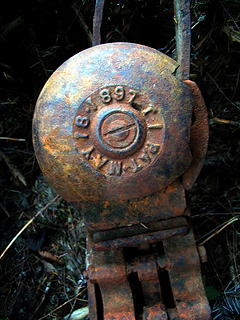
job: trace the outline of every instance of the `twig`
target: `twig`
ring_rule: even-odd
[[[0,203],[0,207],[9,218],[10,216],[10,215],[6,208],[1,204],[3,203]]]
[[[26,141],[26,139],[18,138],[4,137],[0,137],[0,140],[4,140],[17,141]]]
[[[5,102],[0,102],[0,106],[3,105],[15,105],[18,103],[15,101],[7,101]]]
[[[236,20],[235,22],[235,20],[228,10],[227,10],[222,1],[220,1],[220,3],[224,10],[231,19],[231,20],[234,24],[237,30],[240,31],[239,25],[238,24]]]
[[[55,262],[59,262],[59,257],[55,255],[54,255],[51,253],[47,251],[43,250],[39,250],[38,252],[40,256],[42,256],[44,258],[51,260]]]
[[[14,30],[21,27],[24,23],[24,17],[22,16],[18,16],[17,18],[13,20],[9,23],[5,24],[2,28],[1,26],[1,37],[4,41],[6,39],[9,34],[10,33]]]
[[[41,320],[44,319],[58,310],[70,302],[74,300],[87,289],[85,288],[76,295],[70,299],[66,301],[62,304],[47,314],[37,320]]]
[[[43,291],[43,296],[42,294],[41,299],[36,308],[33,312],[30,317],[30,320],[34,319],[35,317],[35,316],[41,307],[44,302],[46,298],[47,293],[48,294],[51,287],[52,282],[50,282],[50,281],[53,276],[52,274],[50,277],[50,279],[48,279],[48,276],[45,277],[42,283],[42,285],[48,280],[47,284],[44,290],[40,290]]]
[[[19,179],[19,182],[20,180],[25,187],[27,184],[25,179],[21,172],[19,170],[11,161],[1,150],[0,152],[0,159],[2,156],[2,160],[3,159],[10,170],[14,177]]]
[[[41,214],[50,206],[61,197],[58,195],[53,199],[49,202],[49,203],[36,213],[34,217],[27,222],[24,226],[16,235],[10,242],[6,248],[5,249],[0,256],[0,260],[1,259],[13,244],[17,239],[30,224]]]
[[[194,218],[202,217],[211,216],[221,216],[236,215],[240,215],[240,212],[230,212],[226,213],[208,213],[198,214],[191,216],[192,220]]]
[[[85,21],[83,16],[81,12],[76,3],[75,2],[72,6],[72,8],[74,11],[79,21],[79,22],[83,29],[87,37],[88,41],[88,42],[91,46],[92,42],[92,37],[93,37],[91,32]]]
[[[44,62],[38,48],[36,47],[35,46],[35,51],[37,56],[39,59],[40,65],[41,65],[43,70],[46,77],[48,77],[48,72],[47,70]]]
[[[215,228],[209,233],[207,235],[209,234],[209,236],[204,240],[199,243],[198,241],[201,239],[199,239],[197,242],[199,246],[203,245],[212,238],[216,235],[218,234],[228,226],[235,222],[239,220],[239,217],[234,217],[224,223],[220,225]],[[206,236],[205,234],[204,238]]]
[[[229,120],[216,117],[214,117],[210,120],[216,123],[223,124],[227,124],[235,126],[240,127],[240,122]]]
[[[230,104],[234,106],[238,109],[239,109],[237,105],[233,102],[232,102],[230,98],[228,98],[224,92],[219,86],[213,77],[207,72],[206,75],[207,73],[207,75],[214,84],[219,91],[223,96]]]

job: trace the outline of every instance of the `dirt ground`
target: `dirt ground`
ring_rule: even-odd
[[[192,0],[192,33],[191,78],[199,84],[207,104],[209,115],[210,135],[209,148],[204,167],[195,185],[189,195],[192,211],[192,221],[195,232],[196,241],[200,243],[204,241],[208,256],[208,262],[203,265],[203,278],[208,298],[214,311],[214,319],[238,319],[240,314],[240,266],[239,262],[240,226],[239,222],[240,204],[240,104],[239,96],[240,68],[239,62],[240,34],[240,0]],[[0,254],[22,227],[56,196],[42,176],[34,155],[31,129],[34,107],[41,88],[55,69],[74,54],[89,47],[91,43],[92,21],[94,6],[94,0],[44,0],[17,2],[8,0],[0,11],[0,183]],[[63,319],[74,310],[87,306],[86,282],[84,278],[85,260],[85,233],[81,213],[59,197],[25,229],[0,261],[0,320],[18,320]],[[126,0],[110,1],[106,0],[102,30],[102,42],[126,41],[148,45],[174,57],[174,27],[172,2],[165,0]]]

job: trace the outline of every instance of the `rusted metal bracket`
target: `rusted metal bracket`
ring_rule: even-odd
[[[93,249],[94,245],[89,243],[90,247],[88,273],[89,283],[88,281],[90,316],[90,320],[101,319],[129,320],[142,319],[152,320],[177,319],[209,319],[210,310],[205,295],[200,274],[200,269],[199,258],[192,232],[188,231],[185,235],[179,235],[137,248],[118,248],[114,250],[100,251]]]
[[[110,221],[110,217],[121,208],[121,203],[111,204],[105,202],[103,212],[99,211],[99,217],[89,216],[89,207],[82,208],[88,228],[88,242],[87,270],[90,314],[90,320],[162,320],[166,319],[191,320],[210,320],[210,308],[204,290],[201,277],[200,260],[206,260],[202,248],[197,248],[195,242],[191,226],[189,222],[190,210],[186,206],[184,194],[179,197],[179,193],[181,184],[175,182],[172,186],[150,198],[148,197],[143,200],[136,201],[124,212],[119,220]],[[134,218],[134,211],[138,212],[138,218]],[[157,203],[159,207],[155,210]],[[164,212],[167,208],[168,212]]]

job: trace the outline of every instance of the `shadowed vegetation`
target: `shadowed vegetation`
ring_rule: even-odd
[[[44,180],[34,156],[32,141],[31,125],[35,103],[42,87],[54,70],[68,58],[91,45],[94,0],[12,1],[8,0],[0,12],[0,149],[0,181],[1,185],[0,200],[1,234],[0,253],[4,250],[20,229],[56,195]],[[238,0],[192,0],[191,4],[192,8],[192,34],[191,79],[197,82],[201,88],[206,101],[209,113],[210,133],[209,149],[205,165],[197,182],[189,195],[193,216],[192,221],[198,242],[203,242],[209,237],[205,244],[209,260],[203,266],[204,281],[210,302],[218,312],[229,296],[221,298],[231,280],[231,291],[236,297],[234,306],[238,306],[239,297],[239,227],[238,215],[240,211],[240,103],[239,96],[240,68],[239,64],[240,30],[240,4]],[[84,278],[85,258],[85,231],[80,213],[60,198],[51,205],[30,224],[0,261],[0,319],[9,320],[62,319],[71,312],[87,305],[86,282]],[[102,42],[125,41],[144,44],[155,48],[173,57],[175,48],[174,39],[173,9],[169,0],[126,0],[110,1],[106,0],[102,30]],[[237,307],[229,307],[227,316],[232,320],[239,313]],[[226,319],[220,314],[219,319]]]

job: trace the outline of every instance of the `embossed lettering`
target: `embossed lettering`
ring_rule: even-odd
[[[121,176],[122,172],[122,162],[120,161],[110,161],[110,166],[108,172],[109,175],[112,175]]]
[[[163,128],[163,124],[159,123],[157,124],[147,125],[148,129],[162,129]]]
[[[147,145],[148,145],[149,150],[152,154],[156,154],[159,150],[160,149],[160,145],[158,144],[152,144],[148,143]]]
[[[131,159],[131,162],[133,166],[131,168],[134,173],[135,173],[141,170],[143,167],[142,165],[138,164],[136,160],[135,159]]]
[[[78,139],[79,138],[87,138],[90,136],[87,134],[85,134],[77,132],[74,134],[74,138]]]
[[[150,163],[151,161],[151,159],[149,155],[146,150],[145,150],[143,154],[138,157],[140,158],[137,158],[145,162]]]
[[[107,103],[109,103],[110,102],[112,98],[111,97],[111,93],[109,89],[102,89],[99,94],[102,100],[102,102]]]
[[[146,108],[143,110],[142,109],[142,113],[145,117],[149,112],[153,111],[153,107],[151,104],[150,106]]]
[[[138,93],[138,92],[132,89],[131,90],[130,88],[129,93],[131,96],[129,100],[128,99],[128,103],[132,103],[136,97]]]
[[[101,169],[104,165],[108,163],[109,160],[105,157],[104,158],[101,154],[98,158],[96,169]]]
[[[151,112],[156,113],[158,112],[158,107],[153,105],[154,104],[149,104],[149,106],[143,110],[142,109],[142,114],[145,116],[149,113]]]
[[[89,148],[89,149],[81,151],[81,152],[86,159],[89,160],[93,151],[94,151],[94,147],[93,146]]]
[[[117,86],[114,91],[115,97],[116,95],[115,99],[118,101],[122,100],[123,99],[125,95],[125,91],[123,87],[121,86]]]
[[[108,85],[98,89],[82,102],[76,115],[73,124],[73,129],[72,133],[76,143],[76,147],[83,160],[87,162],[92,169],[107,176],[119,179],[123,176],[129,176],[141,173],[143,169],[149,167],[156,159],[161,149],[161,142],[164,137],[164,120],[160,112],[161,107],[155,103],[156,101],[150,99],[146,93],[133,88],[121,84],[119,85]],[[124,153],[120,159],[115,155],[119,153]],[[107,118],[104,112],[107,108]],[[140,130],[143,131],[142,135],[139,134]]]
[[[88,117],[84,116],[78,116],[77,115],[76,120],[75,122],[78,127],[82,127],[85,128],[89,125],[90,121],[90,119]]]
[[[91,97],[89,97],[86,99],[86,103],[90,105],[93,111],[96,111],[97,110],[97,106],[93,103]]]

